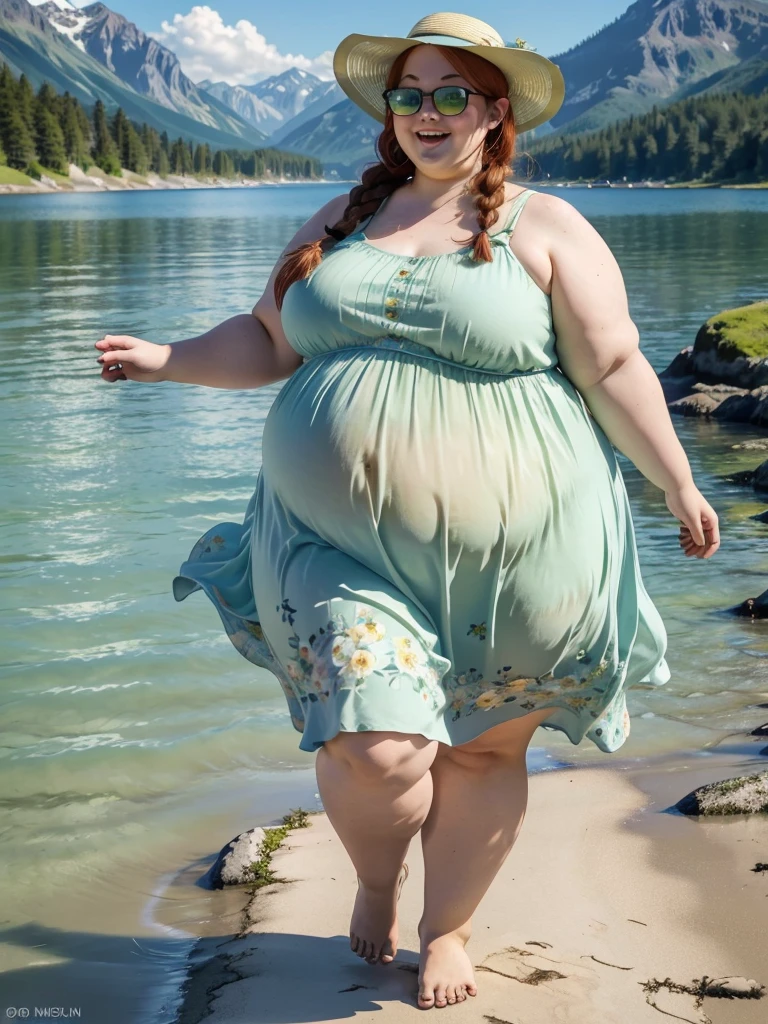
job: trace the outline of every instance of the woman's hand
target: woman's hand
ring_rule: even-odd
[[[170,354],[170,345],[161,345],[130,336],[118,336],[106,335],[94,344],[102,353],[97,360],[102,366],[101,376],[103,380],[114,382],[118,380],[131,380],[139,382],[156,382],[164,380],[163,371]]]
[[[665,492],[666,503],[669,510],[682,524],[679,533],[679,542],[687,557],[693,555],[699,558],[710,558],[720,546],[718,516],[694,484],[691,483],[681,488]]]

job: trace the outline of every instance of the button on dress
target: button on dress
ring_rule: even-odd
[[[554,712],[542,728],[559,730],[575,745],[587,737],[603,752],[617,751],[630,733],[626,694],[631,685],[667,683],[666,629],[641,577],[630,506],[614,447],[558,364],[550,301],[514,255],[508,241],[531,189],[518,195],[503,229],[491,235],[493,262],[474,262],[470,247],[435,256],[408,257],[381,250],[359,230],[334,246],[307,278],[289,287],[281,312],[285,335],[304,361],[279,391],[264,424],[261,468],[242,523],[220,523],[201,537],[171,583],[177,602],[201,588],[214,604],[233,645],[248,661],[275,674],[303,749],[312,752],[338,733],[382,730],[416,734],[456,746],[496,725],[546,707]]]

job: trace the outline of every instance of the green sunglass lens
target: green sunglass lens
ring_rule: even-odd
[[[439,113],[446,115],[455,115],[460,113],[465,109],[467,102],[467,98],[466,94],[462,89],[455,87],[448,86],[436,89],[433,98],[434,106]]]
[[[388,101],[390,108],[395,114],[402,115],[408,115],[414,113],[419,109],[421,97],[417,89],[404,88],[391,91],[388,96]]]

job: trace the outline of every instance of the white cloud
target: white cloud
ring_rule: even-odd
[[[306,70],[325,80],[332,80],[332,51],[327,51],[314,58],[292,54],[283,54],[260,33],[254,24],[243,18],[233,26],[225,24],[217,11],[204,5],[193,7],[187,15],[176,13],[171,22],[163,20],[160,31],[148,33],[176,54],[186,75],[194,81],[206,79],[244,85],[251,84],[294,67]]]

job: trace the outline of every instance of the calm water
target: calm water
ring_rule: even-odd
[[[259,470],[261,426],[280,385],[240,393],[175,385],[108,385],[101,381],[93,343],[105,333],[125,333],[165,342],[192,336],[238,312],[251,310],[284,243],[312,212],[341,189],[337,184],[253,189],[1,197],[0,206],[1,448],[4,494],[0,516],[3,740],[0,750],[1,1003],[81,1007],[83,1020],[100,1021],[107,1001],[115,1024],[142,1016],[161,979],[166,979],[165,1008],[150,1015],[155,1022],[172,1016],[172,985],[189,943],[208,917],[239,906],[232,896],[205,897],[192,884],[209,857],[236,833],[296,806],[316,807],[312,756],[299,751],[277,681],[244,661],[223,634],[218,617],[202,593],[176,604],[170,581],[201,532],[223,520],[241,521]],[[686,560],[677,546],[677,526],[656,489],[622,458],[637,531],[644,580],[668,627],[671,680],[665,688],[630,691],[633,731],[621,758],[729,747],[756,752],[741,734],[762,714],[749,706],[768,699],[768,626],[724,615],[722,610],[766,589],[768,527],[748,518],[766,507],[752,492],[720,481],[724,472],[758,465],[761,455],[732,449],[756,430],[675,418],[698,484],[721,518],[722,548],[711,561]],[[610,244],[622,268],[645,354],[660,371],[713,312],[764,297],[768,264],[768,192],[722,190],[569,190],[561,193],[588,217]],[[531,767],[549,767],[563,760],[605,762],[606,754],[541,731]],[[165,891],[164,882],[184,868],[186,883]]]

